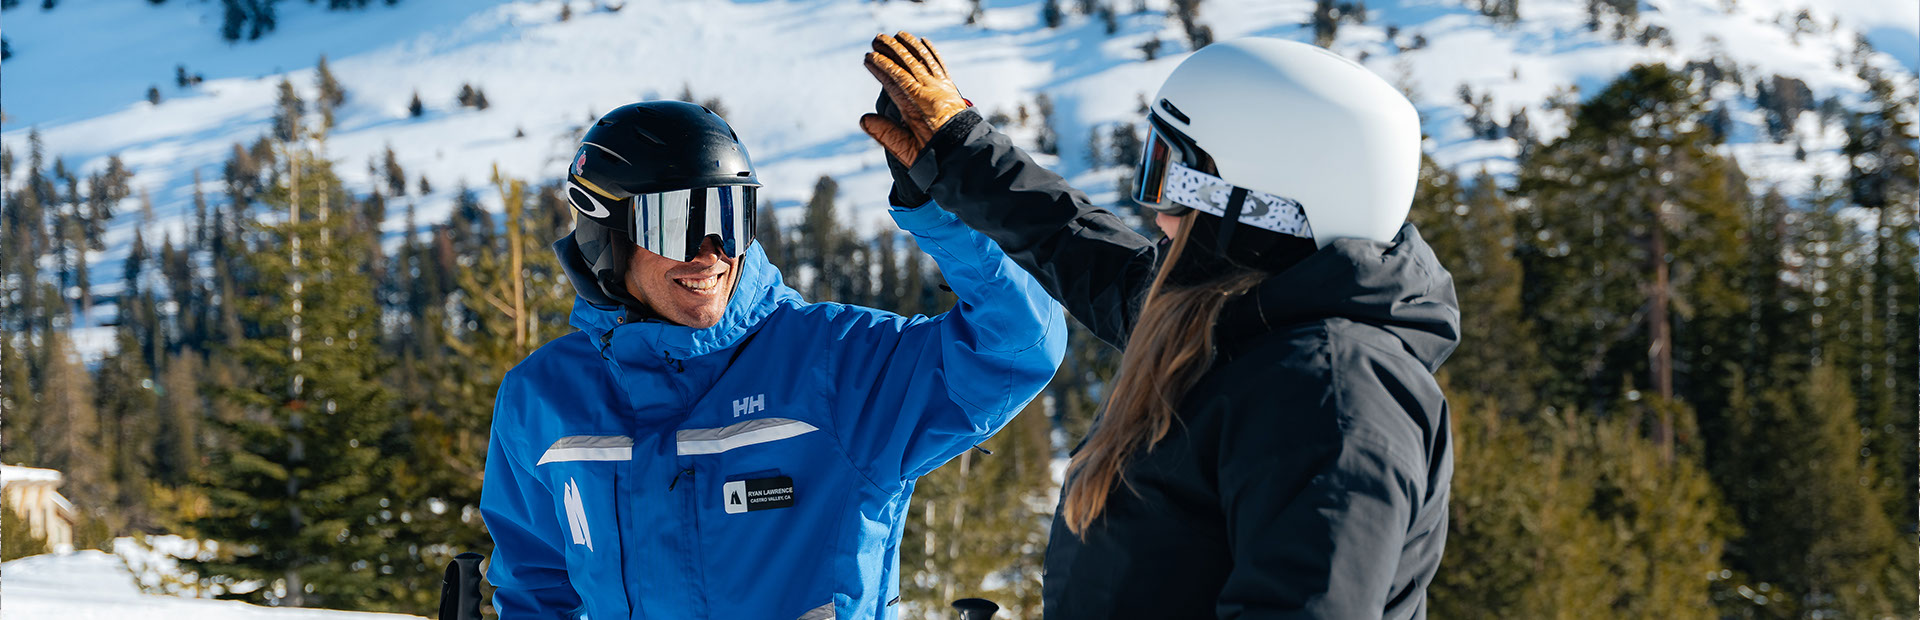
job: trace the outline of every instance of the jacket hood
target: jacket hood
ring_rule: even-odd
[[[1226,304],[1216,329],[1226,343],[1283,326],[1330,318],[1341,318],[1380,327],[1395,336],[1430,371],[1435,371],[1459,343],[1459,309],[1452,278],[1412,223],[1406,223],[1389,243],[1350,238],[1335,240],[1288,269],[1269,278],[1244,295]]]
[[[569,234],[554,243],[553,248],[576,291],[576,298],[569,323],[587,333],[598,348],[605,349],[609,340],[605,335],[616,327],[624,327],[642,340],[650,351],[659,351],[680,359],[688,359],[731,347],[749,334],[784,301],[800,302],[799,294],[784,285],[780,273],[767,259],[758,243],[751,245],[737,263],[740,275],[721,321],[710,328],[697,329],[653,319],[640,319],[624,305],[608,296],[596,284],[591,269],[573,236]],[[623,331],[622,341],[630,337]]]

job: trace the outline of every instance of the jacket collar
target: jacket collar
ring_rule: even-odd
[[[672,324],[656,319],[642,319],[628,308],[613,301],[595,287],[587,288],[594,281],[572,237],[568,236],[555,244],[555,249],[576,288],[576,298],[569,323],[587,333],[596,347],[604,353],[610,341],[607,335],[616,328],[622,328],[622,348],[627,347],[630,339],[637,338],[649,353],[656,351],[677,359],[689,359],[732,347],[746,337],[783,301],[799,301],[798,294],[783,285],[780,273],[767,259],[758,243],[751,245],[739,262],[740,275],[724,315],[716,325],[701,330]]]
[[[1335,317],[1378,326],[1398,338],[1408,351],[1431,370],[1437,369],[1459,342],[1459,310],[1451,275],[1440,263],[1414,226],[1407,222],[1388,244],[1358,239],[1337,239],[1292,267],[1270,277],[1245,294],[1228,302],[1215,328],[1221,343],[1248,342],[1251,336],[1289,325]]]

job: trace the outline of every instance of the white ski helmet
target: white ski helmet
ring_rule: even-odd
[[[1156,94],[1149,115],[1152,129],[1143,163],[1135,199],[1161,211],[1183,211],[1165,196],[1167,170],[1150,171],[1156,140],[1170,141],[1176,160],[1184,149],[1196,149],[1214,164],[1219,179],[1281,203],[1296,202],[1318,247],[1340,238],[1359,238],[1388,243],[1396,234],[1408,212],[1417,181],[1421,151],[1421,130],[1417,111],[1399,91],[1359,64],[1317,46],[1279,39],[1251,37],[1218,42],[1193,53],[1174,69]],[[1200,158],[1188,153],[1184,164],[1198,168]]]

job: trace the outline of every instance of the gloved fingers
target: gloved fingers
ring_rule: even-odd
[[[939,53],[930,40],[924,39],[919,40],[926,48],[934,64],[938,65],[942,77],[951,81],[951,76],[944,63],[944,59]]]
[[[891,43],[891,35],[880,34],[875,36],[870,45],[874,53],[893,62],[896,66],[905,67],[905,61],[902,57],[903,51],[895,48]]]
[[[865,58],[865,66],[881,85],[884,91],[900,110],[903,118],[910,127],[925,126],[928,122],[923,104],[910,89],[912,85],[918,85],[915,80],[889,58],[876,52],[869,52]]]
[[[896,36],[907,48],[926,69],[928,74],[937,80],[950,81],[943,62],[931,48],[930,43],[909,33],[902,31]]]
[[[909,166],[922,146],[908,129],[893,121],[877,114],[869,113],[862,116],[859,122],[862,130],[877,141],[888,154]]]
[[[875,40],[876,45],[891,50],[889,56],[918,81],[930,82],[934,79],[919,59],[898,36],[879,35]]]

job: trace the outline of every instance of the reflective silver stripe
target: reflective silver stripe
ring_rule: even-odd
[[[810,610],[795,620],[834,620],[837,616],[833,605],[831,602],[827,604]]]
[[[781,418],[761,418],[719,428],[689,429],[676,431],[677,453],[681,455],[717,454],[739,447],[789,438],[819,430],[810,424],[796,420]]]
[[[723,204],[720,197],[720,193],[733,191],[732,187],[723,186],[710,188],[704,190],[707,194],[705,205],[705,218],[704,227],[701,232],[709,234],[717,234],[722,231]]]
[[[560,439],[550,446],[536,464],[536,466],[554,462],[585,461],[619,461],[632,460],[633,438],[625,436],[571,436]]]

